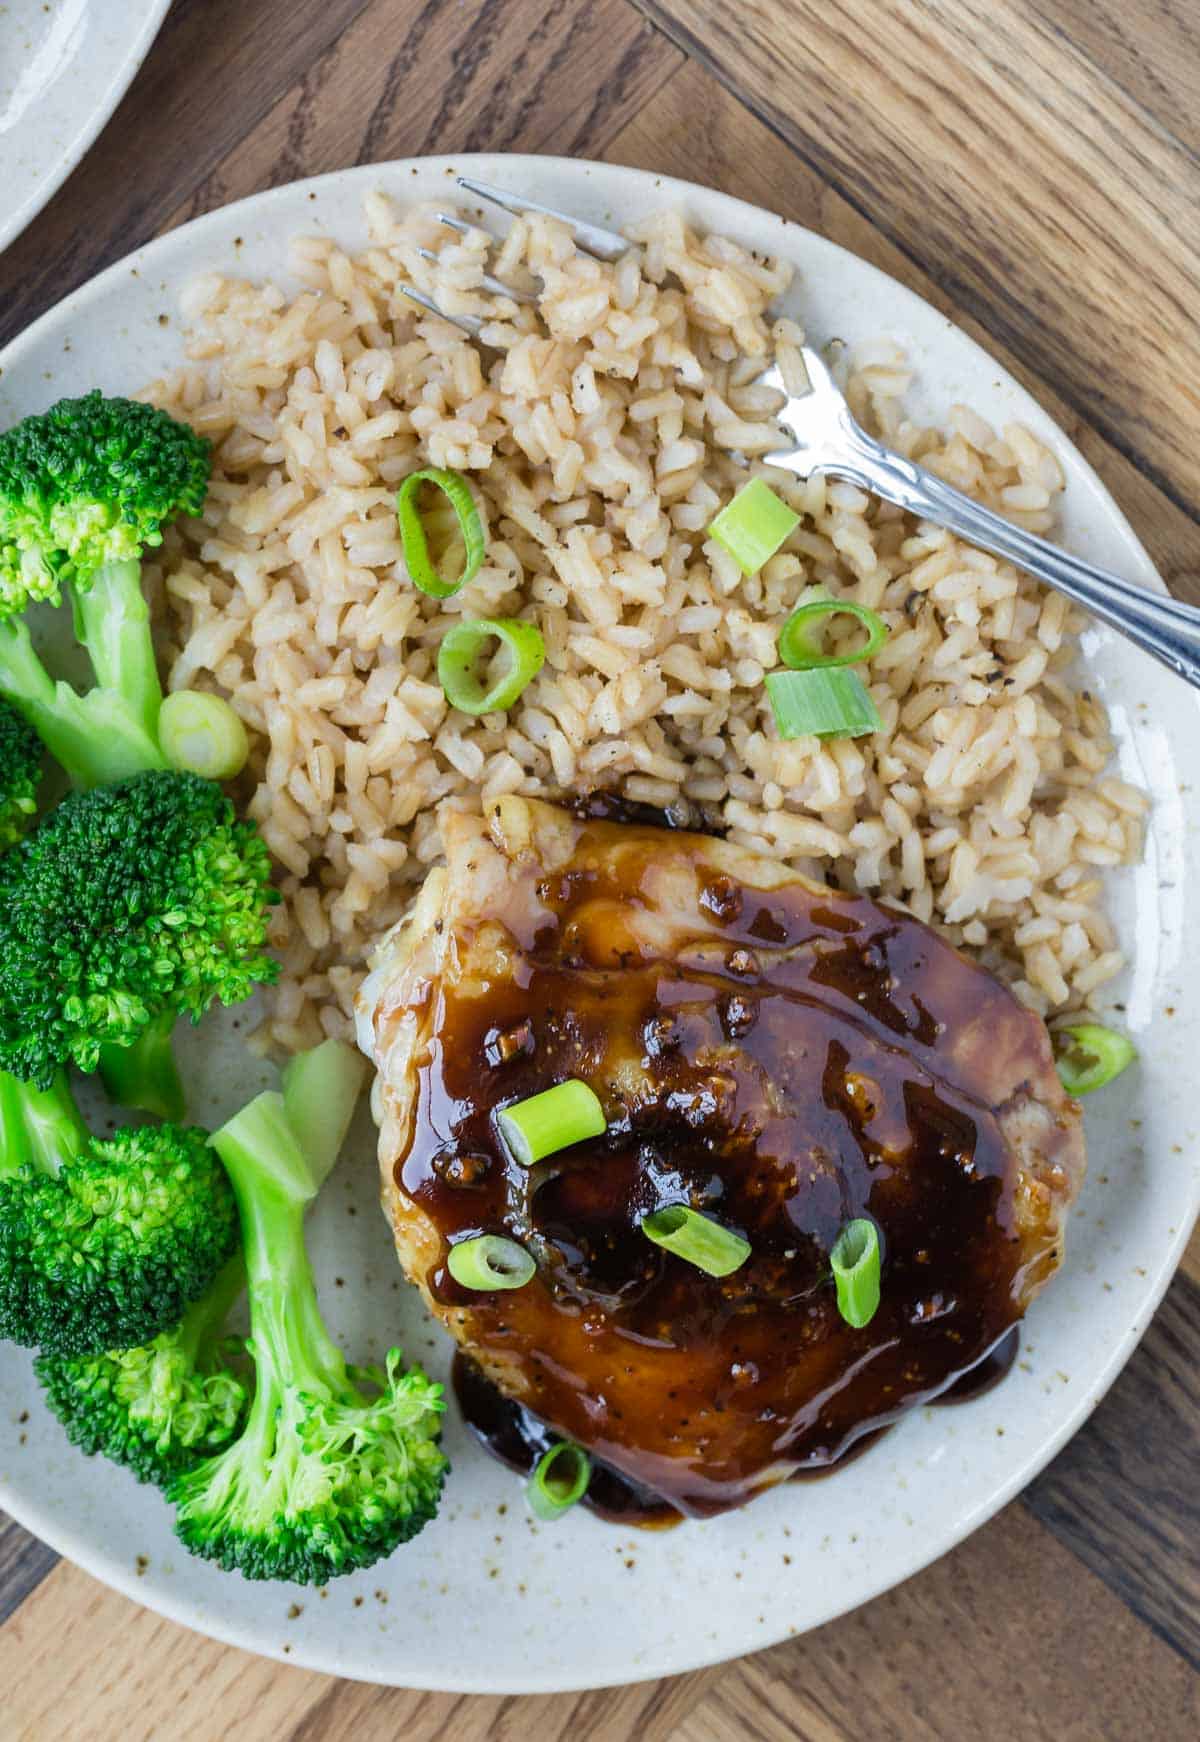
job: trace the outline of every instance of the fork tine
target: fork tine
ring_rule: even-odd
[[[513,288],[491,274],[483,274],[479,282],[479,287],[492,295],[505,298],[518,303],[527,303],[535,300],[530,294]],[[431,264],[437,265],[439,257],[435,251],[420,246],[417,250],[419,257]]]
[[[397,289],[408,298],[427,312],[437,316],[472,337],[478,336],[486,322],[480,317],[467,314],[452,316],[445,314],[433,300],[417,289],[408,285],[398,285]]]
[[[801,355],[812,391],[830,392],[841,399],[842,393],[824,360],[816,350],[807,345],[801,345]]]
[[[556,219],[573,228],[577,244],[586,252],[606,262],[614,262],[628,253],[632,245],[618,233],[600,226],[584,222],[569,214],[527,198],[521,198],[505,191],[467,177],[457,177],[457,185],[516,216],[530,212]]]
[[[779,364],[773,364],[756,382],[785,392],[785,404],[776,415],[790,438],[790,444],[761,455],[763,463],[807,479],[813,468],[804,460],[811,433],[806,427],[814,411],[819,418],[828,414],[828,397],[844,405],[844,399],[824,361],[812,347],[801,345],[801,356],[808,379],[808,390],[792,393],[784,379]]]
[[[514,288],[490,274],[484,274],[480,282],[483,289],[496,296],[503,297],[520,304],[527,304],[536,300],[530,293]]]

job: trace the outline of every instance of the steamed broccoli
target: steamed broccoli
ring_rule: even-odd
[[[222,1270],[206,1293],[189,1307],[178,1327],[161,1332],[150,1344],[85,1358],[41,1353],[34,1364],[49,1404],[74,1444],[89,1455],[101,1454],[132,1469],[138,1479],[165,1486],[187,1469],[231,1443],[242,1427],[251,1390],[235,1362],[244,1351],[243,1339],[225,1334],[223,1326],[230,1307],[246,1285],[245,1267],[240,1252]],[[358,1100],[366,1070],[362,1055],[343,1043],[330,1040],[292,1060],[283,1073],[283,1096],[289,1123],[299,1133],[316,1184],[326,1178],[340,1151]]]
[[[119,1130],[105,1140],[91,1135],[83,1124],[62,1073],[42,1090],[0,1071],[0,1336],[56,1354],[84,1355],[140,1345],[175,1324],[237,1250],[237,1211],[229,1182],[203,1131],[171,1125]]]
[[[302,1151],[279,1094],[262,1095],[213,1137],[238,1195],[248,1276],[256,1392],[242,1436],[228,1449],[185,1472],[168,1490],[178,1509],[177,1532],[190,1551],[253,1579],[280,1579],[320,1585],[336,1575],[369,1566],[419,1531],[436,1510],[448,1463],[437,1443],[443,1406],[441,1389],[416,1368],[403,1372],[399,1350],[390,1351],[384,1368],[350,1368],[321,1319],[304,1240],[303,1210],[318,1188],[317,1172]]]
[[[99,1454],[130,1468],[140,1481],[165,1486],[187,1468],[233,1441],[242,1425],[249,1399],[249,1386],[231,1364],[242,1344],[223,1333],[224,1320],[246,1280],[240,1254],[225,1266],[208,1292],[189,1307],[179,1327],[160,1333],[152,1342],[122,1351],[84,1357],[40,1354],[33,1364],[49,1404],[73,1444],[89,1455]]]
[[[42,748],[39,738],[22,716],[0,700],[0,853],[12,845],[27,832],[36,809],[36,797],[41,778]]]
[[[87,1073],[99,1067],[115,1100],[172,1118],[182,1116],[183,1098],[171,1046],[171,1029],[184,1013],[197,1021],[214,999],[231,1005],[274,976],[278,967],[264,952],[269,907],[279,898],[269,883],[269,856],[253,824],[236,821],[233,807],[217,786],[194,775],[152,771],[92,792],[70,794],[30,835],[0,859],[0,1066],[47,1089],[59,1067],[71,1060]]]
[[[162,526],[179,514],[198,515],[203,506],[211,464],[209,444],[192,430],[151,406],[94,392],[79,399],[60,401],[44,414],[30,416],[0,437],[0,692],[24,715],[77,786],[86,788],[166,765],[156,734],[162,698],[140,575],[141,552],[162,542]],[[63,583],[71,587],[76,635],[89,654],[97,686],[83,695],[46,672],[20,613],[37,601],[59,602]]]

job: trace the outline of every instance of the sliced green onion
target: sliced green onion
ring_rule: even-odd
[[[1137,1057],[1135,1046],[1124,1034],[1102,1025],[1086,1023],[1069,1026],[1061,1031],[1071,1037],[1071,1046],[1060,1054],[1056,1062],[1059,1077],[1067,1093],[1076,1097],[1090,1093],[1105,1086],[1128,1067]]]
[[[750,1255],[752,1249],[749,1242],[731,1230],[687,1206],[673,1205],[650,1213],[641,1220],[641,1230],[651,1241],[713,1277],[723,1277],[737,1270]]]
[[[497,1121],[505,1141],[513,1156],[522,1166],[531,1167],[547,1156],[585,1139],[603,1135],[608,1126],[599,1098],[587,1084],[577,1079],[570,1079],[547,1090],[507,1107],[498,1113]]]
[[[826,599],[802,603],[786,621],[779,634],[778,653],[784,665],[797,670],[850,666],[869,659],[882,648],[890,633],[882,618],[872,610],[853,601]],[[867,630],[867,640],[859,647],[844,653],[828,653],[823,650],[820,631],[826,619],[840,615],[856,618]]]
[[[498,1235],[481,1235],[453,1244],[448,1252],[447,1265],[452,1277],[463,1286],[476,1291],[489,1292],[518,1289],[526,1285],[536,1273],[536,1264],[532,1256],[517,1242]]]
[[[756,478],[745,485],[709,525],[708,532],[737,562],[746,575],[758,571],[780,547],[799,523],[801,517],[775,494],[765,482]]]
[[[512,619],[473,619],[455,625],[446,634],[439,649],[437,667],[439,681],[450,704],[465,713],[476,716],[509,709],[543,666],[545,657],[544,640],[535,624]],[[484,651],[492,640],[500,644],[490,656]]]
[[[247,761],[249,749],[246,731],[242,721],[228,702],[218,696],[201,691],[183,690],[167,696],[161,705],[158,728],[160,746],[169,765],[174,769],[197,774],[211,780],[230,780],[241,771]]]
[[[474,577],[483,562],[486,541],[483,525],[466,477],[451,469],[427,468],[409,475],[402,483],[395,502],[405,563],[413,583],[426,594],[441,599],[455,594]],[[422,513],[419,498],[424,484],[438,491],[445,502]],[[457,573],[443,572],[452,551],[457,560]],[[431,540],[437,549],[436,558],[430,551]]]
[[[862,1328],[870,1322],[880,1303],[881,1259],[878,1230],[874,1222],[868,1218],[856,1218],[845,1225],[831,1251],[831,1264],[836,1286],[837,1304],[842,1317],[854,1328]]]
[[[775,717],[779,738],[786,740],[812,735],[822,739],[861,736],[882,730],[882,721],[872,698],[856,672],[845,668],[768,672],[764,681]]]
[[[571,1442],[563,1441],[549,1448],[539,1459],[527,1483],[526,1494],[530,1509],[537,1518],[548,1522],[556,1520],[581,1500],[586,1493],[590,1482],[592,1468],[590,1458],[583,1448]]]

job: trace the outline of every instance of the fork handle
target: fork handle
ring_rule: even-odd
[[[1200,688],[1200,610],[1166,594],[1153,593],[1024,530],[976,502],[920,466],[891,451],[852,424],[845,453],[819,462],[812,469],[842,477],[1012,563],[1064,594],[1134,642],[1196,688]]]

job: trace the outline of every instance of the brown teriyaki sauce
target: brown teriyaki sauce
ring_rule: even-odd
[[[517,1401],[506,1397],[460,1349],[454,1357],[451,1383],[462,1417],[480,1444],[495,1458],[523,1476],[530,1475],[542,1454],[560,1438]],[[683,1522],[683,1515],[656,1494],[605,1464],[593,1462],[592,1477],[581,1505],[607,1521],[641,1528],[662,1529]],[[1021,1327],[1014,1325],[984,1358],[928,1403],[929,1408],[967,1403],[989,1392],[1011,1372],[1019,1352]],[[830,1477],[871,1450],[891,1429],[886,1425],[866,1431],[833,1461],[801,1466],[788,1479],[794,1483]]]
[[[415,1114],[394,1182],[441,1236],[443,1254],[424,1279],[438,1307],[484,1368],[513,1374],[524,1406],[508,1402],[472,1361],[459,1360],[454,1379],[464,1416],[485,1445],[523,1472],[556,1437],[584,1443],[598,1466],[588,1503],[627,1523],[720,1513],[787,1475],[826,1469],[914,1405],[976,1391],[995,1375],[1030,1283],[1054,1265],[1053,1226],[1041,1238],[1016,1224],[1016,1162],[1000,1125],[1001,1112],[1053,1070],[1044,1028],[997,983],[916,922],[866,899],[796,883],[764,892],[722,872],[707,838],[590,817],[575,823],[575,848],[558,870],[514,867],[455,940],[462,977],[431,985],[424,1010]],[[606,1107],[607,1133],[526,1170],[509,1157],[495,1125],[496,1110],[572,1076],[590,1082]],[[741,1269],[718,1282],[650,1243],[639,1228],[649,1210],[685,1202],[745,1234],[753,1251]],[[853,1330],[838,1314],[827,1254],[845,1221],[866,1214],[878,1222],[884,1242],[884,1297],[868,1327]],[[444,1266],[449,1243],[481,1233],[507,1234],[534,1253],[539,1272],[525,1288],[487,1295],[461,1288]]]
[[[524,1477],[530,1475],[542,1454],[560,1438],[517,1401],[506,1397],[460,1349],[453,1358],[452,1387],[464,1420],[480,1443],[494,1457]],[[605,1464],[593,1462],[592,1474],[582,1505],[607,1521],[647,1528],[668,1528],[682,1521],[682,1515],[664,1499]]]

